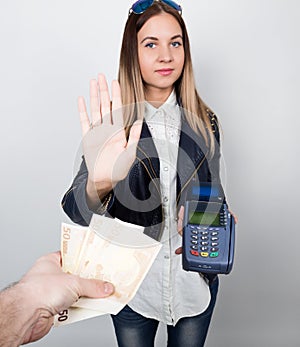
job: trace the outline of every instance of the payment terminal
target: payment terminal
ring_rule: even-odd
[[[224,197],[224,193],[221,185],[213,185],[209,183],[201,183],[200,186],[193,186],[187,196],[187,200],[185,204],[183,235],[183,252],[182,256],[183,262],[183,270],[214,274],[228,274],[232,269],[234,257],[235,225],[233,217],[229,211]]]

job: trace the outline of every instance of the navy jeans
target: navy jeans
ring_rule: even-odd
[[[167,347],[203,347],[205,342],[208,330],[215,304],[218,290],[219,279],[217,278],[210,284],[211,300],[209,306],[204,312],[196,316],[183,318],[180,319],[175,326],[167,325],[168,341]],[[158,320],[146,318],[132,310],[128,305],[116,315],[112,315],[112,318],[119,347],[153,347],[156,333],[159,324]]]

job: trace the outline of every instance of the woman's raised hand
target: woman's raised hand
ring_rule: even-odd
[[[141,131],[142,121],[136,121],[131,128],[128,140],[127,141],[124,126],[120,86],[117,80],[112,82],[112,101],[111,101],[105,76],[101,74],[98,77],[98,84],[95,79],[90,81],[90,98],[91,120],[87,113],[85,101],[83,97],[78,97],[78,106],[83,137],[83,151],[88,171],[88,176],[87,191],[88,197],[96,202],[96,200],[106,195],[118,182],[126,177],[136,157],[136,150]]]

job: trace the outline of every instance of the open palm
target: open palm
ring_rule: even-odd
[[[121,180],[126,177],[133,162],[136,156],[136,149],[140,134],[142,125],[142,121],[137,121],[132,125],[128,140],[127,140],[124,127],[120,87],[117,81],[112,81],[112,102],[110,98],[107,83],[104,75],[100,74],[98,78],[98,85],[96,80],[90,81],[90,91],[91,121],[88,116],[85,102],[83,97],[78,97],[78,105],[83,137],[83,151],[89,174],[89,179],[95,186],[102,185],[112,188]]]

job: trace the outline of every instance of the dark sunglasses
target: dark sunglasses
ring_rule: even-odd
[[[132,13],[138,14],[142,14],[144,12],[151,6],[152,6],[155,1],[160,1],[166,4],[176,10],[180,13],[181,16],[182,12],[182,7],[178,4],[171,0],[137,0],[132,6],[129,11],[129,15]]]

